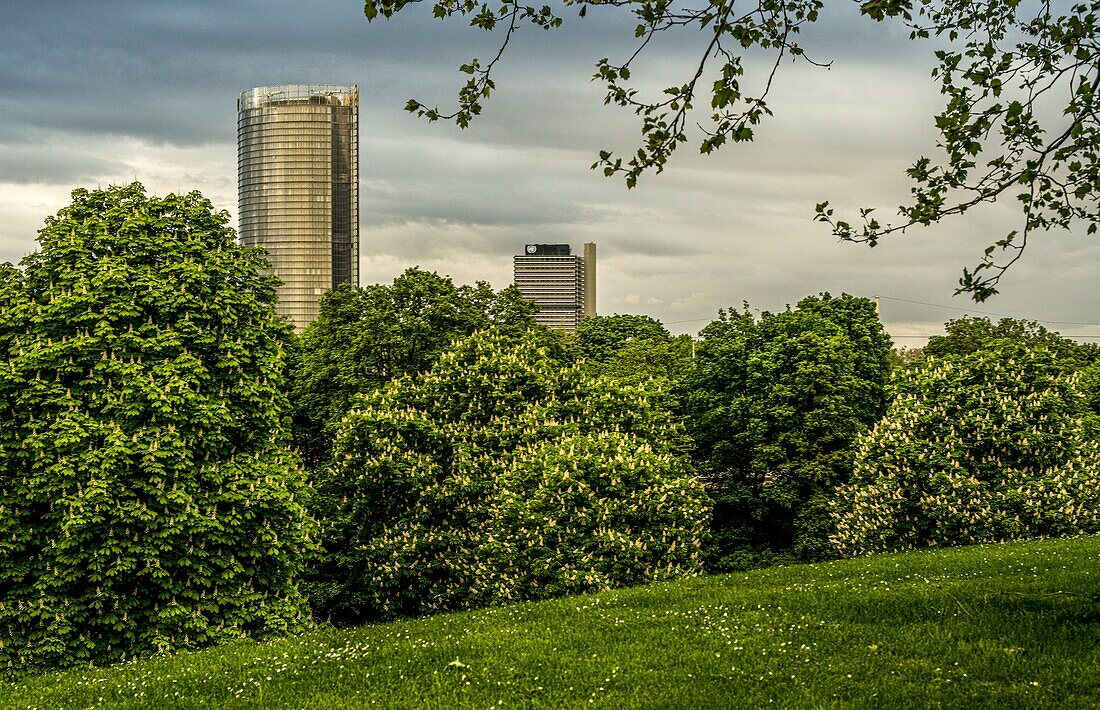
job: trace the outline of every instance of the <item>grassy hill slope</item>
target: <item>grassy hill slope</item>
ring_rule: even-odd
[[[782,707],[1100,707],[1100,537],[900,554],[699,579],[586,596],[337,631],[330,629],[269,643],[237,643],[205,651],[99,669],[52,674],[0,686],[0,708],[172,707],[355,708],[368,707],[757,707],[772,704]]]

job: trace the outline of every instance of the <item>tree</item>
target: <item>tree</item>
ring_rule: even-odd
[[[1066,374],[1081,373],[1077,384],[1085,394],[1091,410],[1100,415],[1100,346],[1095,343],[1079,343],[1047,329],[1037,322],[1002,317],[996,324],[986,318],[965,316],[945,323],[946,335],[930,337],[927,344],[918,352],[921,357],[957,358],[986,350],[1016,349],[1021,348],[1028,350],[1041,349],[1050,352],[1060,370]]]
[[[311,468],[317,468],[328,454],[333,431],[357,395],[373,391],[395,378],[428,369],[441,352],[455,340],[492,325],[519,333],[534,324],[532,303],[523,299],[514,285],[495,294],[485,281],[472,286],[456,286],[450,278],[411,267],[389,285],[373,285],[361,288],[343,284],[322,296],[319,318],[300,335],[291,372],[290,395],[293,408],[294,441]]]
[[[1035,322],[1003,317],[995,324],[986,317],[965,317],[951,320],[945,324],[946,336],[931,336],[922,350],[923,356],[946,357],[969,355],[983,349],[996,348],[1005,343],[1015,344],[1027,349],[1046,348],[1070,371],[1084,367],[1100,358],[1100,347],[1095,344],[1079,344],[1052,331]]]
[[[638,385],[657,379],[671,392],[670,409],[681,412],[677,399],[680,391],[679,383],[686,377],[691,366],[693,344],[690,336],[671,337],[660,321],[649,316],[625,314],[617,314],[612,316],[598,316],[582,320],[576,332],[576,356],[585,360],[588,367],[595,374]]]
[[[598,316],[582,319],[576,330],[576,337],[580,356],[596,362],[605,362],[626,344],[632,341],[665,340],[669,339],[669,334],[660,321],[649,316],[628,314],[616,314],[612,316]]]
[[[754,563],[778,553],[789,553],[800,559],[814,559],[826,553],[826,532],[821,525],[826,494],[850,476],[855,442],[883,413],[890,343],[870,301],[845,295],[837,298],[825,294],[800,300],[795,309],[753,316],[748,310],[724,312],[703,330],[695,367],[686,386],[685,409],[688,432],[695,442],[697,466],[710,483],[716,502],[714,524],[716,565],[720,570]]]
[[[674,395],[680,393],[679,383],[688,376],[692,365],[693,342],[691,336],[682,335],[673,337],[632,340],[624,344],[605,362],[598,364],[597,371],[602,375],[623,381],[638,383],[654,379],[662,379],[667,382],[673,391]]]
[[[313,576],[311,600],[320,616],[344,622],[457,609],[608,588],[701,572],[701,547],[710,505],[677,449],[683,435],[665,407],[665,395],[659,388],[632,386],[593,376],[581,365],[561,366],[532,331],[517,339],[482,330],[448,349],[428,372],[395,380],[384,388],[360,397],[337,431],[334,463],[319,480],[318,515],[323,523],[327,559]]]
[[[1096,415],[1089,411],[1077,374],[1068,374],[1048,348],[1001,340],[997,345],[961,355],[928,359],[894,375],[894,398],[886,415],[859,444],[852,480],[838,491],[832,514],[832,541],[840,552],[848,555],[936,546],[969,544],[1100,531],[1100,453]]]
[[[298,459],[288,451],[284,423],[287,403],[280,390],[290,326],[274,312],[276,280],[260,274],[266,264],[259,252],[238,247],[226,212],[218,212],[198,193],[151,197],[136,183],[96,191],[74,190],[72,204],[48,219],[39,234],[40,250],[23,259],[22,270],[0,267],[0,606],[0,666],[16,670],[123,659],[139,654],[201,646],[229,638],[295,631],[308,625],[308,612],[295,583],[305,556],[316,545],[314,525],[302,505],[307,489]]]
[[[1032,233],[1078,225],[1095,234],[1100,218],[1100,41],[1100,2],[1091,0],[1059,5],[1018,0],[858,0],[861,14],[874,21],[899,20],[909,28],[911,40],[936,38],[934,77],[947,104],[935,118],[942,159],[919,158],[906,172],[913,181],[912,202],[899,208],[899,223],[880,223],[869,208],[861,209],[858,224],[838,218],[826,201],[817,205],[817,217],[842,239],[875,245],[882,237],[916,226],[925,226],[1002,198],[1018,201],[1022,210],[1019,227],[990,244],[977,266],[963,271],[958,290],[981,302],[995,293],[1000,277],[1022,254]],[[676,148],[687,141],[689,126],[697,124],[702,135],[698,149],[707,155],[725,144],[752,141],[756,125],[772,113],[767,94],[784,58],[824,64],[807,56],[796,40],[825,12],[825,0],[719,0],[687,7],[668,0],[563,0],[562,7],[578,7],[581,18],[591,9],[635,14],[637,49],[624,60],[598,59],[594,79],[606,83],[605,102],[635,112],[641,119],[641,146],[627,159],[603,149],[592,167],[609,176],[623,175],[629,188],[647,171],[661,172]],[[497,6],[453,0],[432,0],[433,15],[444,20],[457,14],[483,30],[502,29],[503,38],[493,59],[484,64],[475,58],[459,68],[471,77],[458,93],[458,108],[450,114],[411,99],[405,109],[429,120],[451,120],[466,128],[496,87],[491,75],[520,26],[525,23],[547,30],[562,26],[563,18],[549,5],[527,5],[521,0],[502,0]],[[686,77],[649,99],[632,86],[632,66],[657,34],[681,31],[698,37],[698,61]],[[755,50],[771,57],[757,93],[744,89],[745,57]],[[366,19],[388,18],[420,0],[365,0]]]

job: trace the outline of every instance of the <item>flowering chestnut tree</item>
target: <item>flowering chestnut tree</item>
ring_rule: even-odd
[[[481,328],[494,327],[522,330],[533,324],[534,303],[524,299],[514,285],[495,293],[485,281],[472,286],[454,284],[450,278],[414,267],[406,270],[390,284],[374,284],[362,288],[343,283],[321,297],[319,318],[303,331],[295,344],[289,376],[293,442],[310,470],[322,468],[330,452],[333,432],[357,395],[377,389],[396,377],[426,370],[450,343]]]
[[[1097,441],[1097,422],[1075,373],[1066,373],[1056,355],[1048,349],[1013,347],[1003,341],[1000,346],[953,358],[931,358],[901,372],[893,384],[895,395],[886,415],[859,444],[852,481],[840,488],[832,515],[834,528],[831,539],[838,550],[847,555],[938,546],[977,543],[1100,531],[1100,446]]]
[[[444,353],[430,372],[397,380],[380,391],[361,397],[342,423],[334,445],[334,464],[319,485],[318,513],[322,520],[327,557],[310,582],[311,598],[321,616],[345,621],[468,608],[501,602],[591,591],[701,572],[701,541],[708,524],[709,502],[680,454],[682,432],[668,413],[664,391],[592,376],[582,365],[564,367],[541,346],[534,331],[517,339],[489,331],[475,334]]]
[[[0,666],[12,671],[85,662],[108,662],[140,654],[201,646],[224,639],[303,629],[309,619],[295,582],[316,528],[301,503],[307,489],[299,462],[287,449],[284,421],[287,404],[280,390],[289,325],[274,313],[275,280],[261,274],[266,264],[260,252],[238,247],[226,213],[217,211],[198,193],[151,197],[137,184],[94,191],[74,190],[72,204],[48,219],[39,235],[40,250],[23,259],[22,269],[0,268]]]

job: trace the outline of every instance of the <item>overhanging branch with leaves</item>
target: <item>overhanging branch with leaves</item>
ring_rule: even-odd
[[[917,226],[927,226],[1003,198],[1016,200],[1020,206],[1018,227],[991,242],[976,265],[963,271],[958,290],[981,302],[996,292],[1001,277],[1020,257],[1035,232],[1082,227],[1094,235],[1100,222],[1100,128],[1098,98],[1100,91],[1100,1],[1075,3],[1010,0],[868,0],[858,3],[861,14],[875,21],[901,21],[910,29],[910,40],[937,39],[937,66],[931,73],[946,101],[943,111],[936,116],[938,160],[921,156],[906,172],[913,181],[910,203],[899,206],[897,222],[879,222],[872,207],[860,210],[858,220],[842,220],[825,201],[817,205],[816,215],[840,240],[876,245],[881,238]],[[701,7],[668,0],[562,0],[556,7],[505,0],[493,5],[466,0],[436,0],[431,6],[435,18],[467,17],[470,25],[489,31],[503,28],[504,34],[493,59],[483,65],[476,57],[459,68],[471,78],[459,89],[457,109],[447,112],[414,99],[405,108],[430,121],[449,120],[464,128],[481,112],[495,85],[491,76],[522,24],[550,31],[563,25],[563,11],[575,8],[582,19],[591,8],[630,12],[636,17],[636,47],[622,63],[599,58],[593,79],[606,85],[605,102],[634,112],[641,119],[641,141],[633,155],[601,150],[592,166],[609,177],[622,176],[629,189],[647,172],[661,173],[675,150],[697,130],[700,153],[709,154],[726,144],[753,141],[755,127],[772,112],[766,99],[784,58],[826,67],[828,63],[808,58],[796,38],[824,12],[824,0],[712,0]],[[672,85],[655,97],[642,96],[632,83],[632,66],[660,32],[687,30],[700,35],[697,59],[685,82]],[[744,58],[750,52],[762,52],[771,57],[757,92],[746,91]],[[367,0],[366,19],[388,18],[420,0]],[[709,97],[709,117],[697,105]]]

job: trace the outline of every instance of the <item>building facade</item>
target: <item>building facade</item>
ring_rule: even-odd
[[[288,84],[253,88],[238,96],[238,230],[242,245],[266,248],[274,273],[284,282],[278,289],[278,313],[288,316],[299,331],[318,317],[320,295],[341,283],[358,284],[359,238],[358,190],[358,86]]]
[[[538,307],[535,321],[558,330],[574,332],[581,319],[596,316],[596,252],[594,243],[586,243],[583,255],[573,255],[568,244],[527,244],[523,254],[514,256],[514,281],[524,298],[534,301]]]

